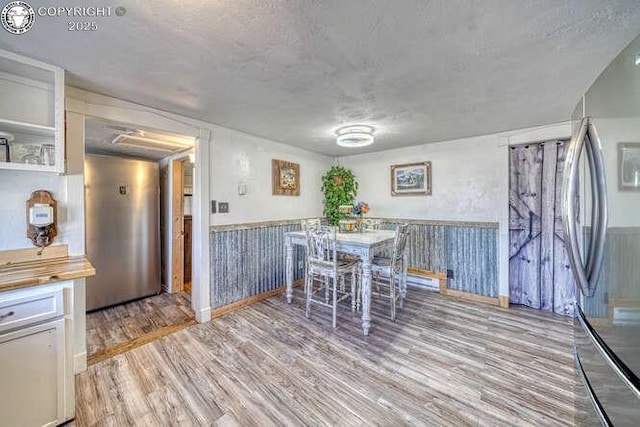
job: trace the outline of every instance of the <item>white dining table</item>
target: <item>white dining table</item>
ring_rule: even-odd
[[[375,255],[385,250],[392,249],[395,235],[395,231],[385,230],[368,230],[363,232],[345,233],[337,233],[337,251],[359,257],[362,264],[362,284],[361,288],[362,316],[362,327],[364,335],[368,335],[371,323],[371,310],[372,276],[371,263]],[[293,245],[306,246],[306,235],[304,231],[298,231],[285,233],[286,261],[286,296],[288,303],[292,303],[293,295]],[[401,280],[401,292],[406,294],[406,280]]]

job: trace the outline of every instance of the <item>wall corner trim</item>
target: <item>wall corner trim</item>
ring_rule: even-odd
[[[74,374],[78,374],[83,372],[87,370],[87,353],[88,352],[84,351],[73,356],[73,364]]]
[[[195,318],[198,323],[204,323],[209,322],[212,318],[212,308],[210,307],[206,307],[198,310],[195,314]]]

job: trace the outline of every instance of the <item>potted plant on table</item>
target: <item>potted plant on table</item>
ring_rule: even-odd
[[[354,205],[355,198],[357,194],[358,184],[352,171],[339,165],[334,165],[322,176],[322,191],[324,195],[324,214],[330,225],[337,226],[339,221],[343,216],[339,209],[339,206],[350,205]]]

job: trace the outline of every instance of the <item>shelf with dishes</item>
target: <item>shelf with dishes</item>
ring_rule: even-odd
[[[57,67],[46,64],[5,51],[0,50],[0,169],[64,173],[64,71]]]
[[[55,138],[56,129],[51,127],[18,122],[4,119],[0,119],[0,169],[55,172],[56,153]]]

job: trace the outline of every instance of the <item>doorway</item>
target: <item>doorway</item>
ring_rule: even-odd
[[[86,327],[88,363],[92,364],[195,323],[195,316],[190,295],[183,292],[183,274],[177,274],[181,286],[176,288],[164,275],[162,251],[166,245],[171,249],[177,239],[183,243],[183,227],[173,227],[174,211],[181,222],[184,218],[184,163],[189,163],[189,153],[193,153],[195,138],[153,129],[88,117],[85,121],[85,184],[87,252],[96,266],[101,282],[87,283],[87,302],[91,301],[89,292],[108,291],[113,298],[110,302],[86,307],[97,309],[87,315]],[[162,169],[165,164],[176,165],[177,176],[171,174],[168,198],[162,195]],[[95,158],[106,159],[104,169],[97,170],[89,160]],[[107,242],[110,253],[90,252],[93,246],[103,246]],[[139,274],[149,276],[148,285],[140,292]],[[124,226],[115,227],[113,217],[123,216]],[[110,178],[106,185],[96,186],[97,178],[103,180]],[[163,230],[163,223],[170,224],[168,237]],[[164,209],[164,199],[169,199],[169,212]],[[100,239],[96,237],[93,229],[101,231]],[[178,252],[183,258],[185,249],[181,246]],[[113,262],[114,258],[122,261]]]
[[[537,143],[523,144],[510,147],[509,166],[509,273],[510,303],[523,305],[568,316],[573,316],[574,292],[575,288],[565,246],[561,207],[561,188],[564,163],[568,144],[567,140],[551,140]]]
[[[162,249],[163,290],[170,293],[186,292],[191,295],[192,283],[193,226],[192,225],[194,174],[193,153],[190,152],[168,158],[161,161],[161,179],[160,183],[162,212],[161,219],[161,230],[164,241]]]

